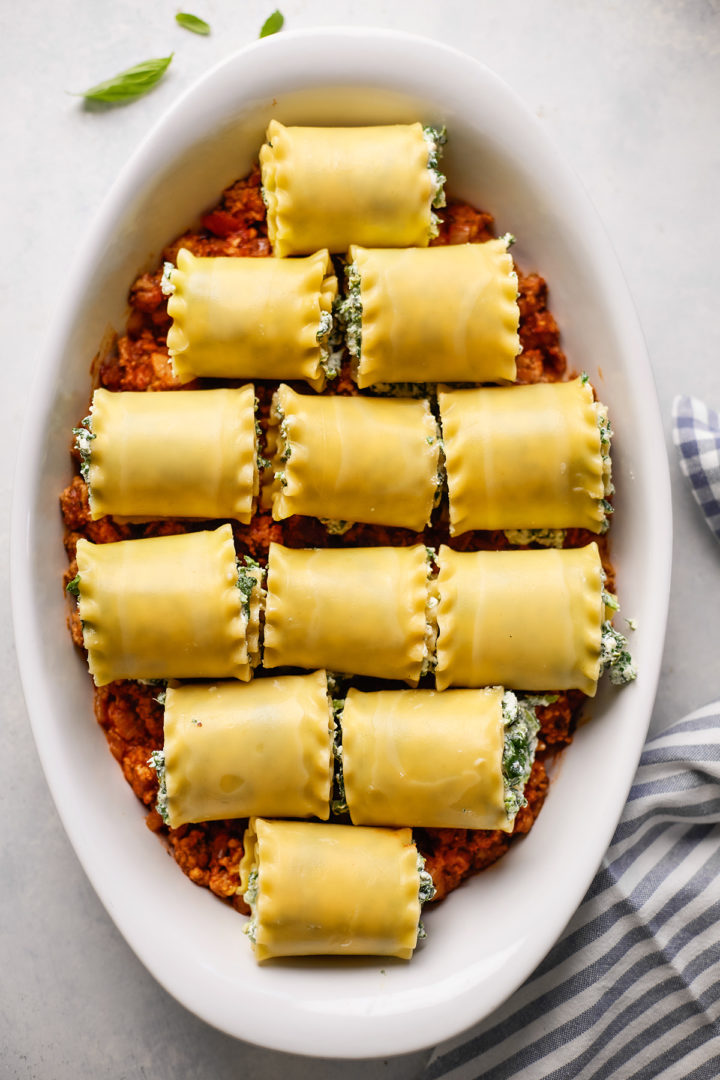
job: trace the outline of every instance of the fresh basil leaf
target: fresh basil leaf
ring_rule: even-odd
[[[260,31],[259,37],[262,38],[276,33],[281,30],[284,24],[284,17],[279,10],[275,10],[265,21]]]
[[[211,31],[210,25],[202,19],[192,14],[181,12],[176,14],[175,19],[180,26],[194,33],[201,35],[209,35]]]
[[[91,88],[80,95],[87,100],[117,103],[132,101],[149,91],[161,78],[171,62],[174,54],[170,54],[168,57],[152,59],[142,62]]]

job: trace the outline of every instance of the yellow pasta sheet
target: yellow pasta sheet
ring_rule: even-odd
[[[459,689],[440,693],[429,690],[407,690],[364,693],[352,688],[347,694],[342,721],[343,771],[346,799],[352,820],[355,825],[388,825],[513,830],[505,809],[502,764],[504,742],[503,689],[496,687],[487,689]]]
[[[378,383],[443,381],[498,382],[516,379],[516,356],[520,350],[518,331],[517,279],[505,239],[481,243],[396,251],[370,250],[352,245],[348,253],[360,276],[360,295],[362,307],[360,354],[355,377],[360,388]]]
[[[479,687],[497,684],[520,690],[542,691],[579,689],[591,696],[595,695],[600,666],[601,625],[605,613],[602,598],[602,568],[596,543],[583,548],[562,550],[494,551],[458,553],[443,545],[439,552],[439,575],[438,638],[436,684],[439,691],[451,686]]]
[[[325,519],[406,527],[420,532],[429,522],[438,486],[439,442],[435,420],[427,400],[300,395],[284,384],[274,396],[268,444],[276,474],[271,496],[273,519],[279,520],[298,514]]]
[[[468,530],[582,528],[598,532],[604,527],[605,514],[600,501],[604,498],[603,467],[598,419],[591,387],[577,378],[571,382],[514,387],[449,390],[438,393],[447,468],[451,535],[457,535]]]
[[[231,525],[227,524],[214,531],[149,538],[97,545],[80,538],[77,547],[77,562],[80,581],[78,606],[90,671],[99,687],[117,679],[233,677],[248,681],[252,673],[246,638],[248,619],[237,583],[237,570]]]
[[[433,183],[428,164],[428,147],[420,124],[346,128],[286,127],[273,119],[268,127],[266,141],[260,151],[263,188],[267,207],[268,232],[275,256],[301,255],[324,247],[335,253],[345,252],[352,242],[382,247],[426,246],[431,235]]]
[[[264,646],[264,667],[269,668],[284,666],[331,670],[401,680],[416,686],[426,657],[427,560],[424,546],[341,549],[290,549],[274,543],[270,544]]]
[[[148,393],[95,391],[91,411],[93,435],[89,471],[89,502],[93,521],[107,514],[132,520],[166,518],[233,518],[248,524],[259,489],[253,385],[238,389]]]
[[[327,250],[317,251],[306,259],[284,260],[244,257],[198,257],[183,249],[179,250],[176,268],[169,273],[171,293],[167,311],[174,321],[166,338],[176,377],[183,383],[201,376],[225,378],[305,379],[318,391],[326,382],[322,363],[331,321],[332,304],[337,292],[337,282]]]
[[[164,720],[164,749],[169,825],[174,828],[189,822],[244,817],[259,814],[282,817],[328,817],[333,768],[332,725],[325,671],[308,675],[257,679],[251,683],[227,682],[183,685],[167,689]]]
[[[246,893],[251,872],[257,871],[257,898],[254,902],[254,950],[258,962],[281,956],[327,955],[387,955],[409,960],[416,945],[420,912],[417,854],[410,829],[390,830],[252,818],[244,837],[244,855],[240,865],[241,891]]]

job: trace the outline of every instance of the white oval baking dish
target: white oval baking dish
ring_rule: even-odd
[[[112,188],[81,250],[40,367],[19,459],[13,529],[13,607],[22,679],[40,757],[67,833],[98,894],[131,947],[165,988],[196,1014],[228,1033],[282,1051],[349,1058],[409,1052],[451,1036],[493,1011],[537,965],[571,917],[600,861],[622,808],[646,733],[658,676],[669,591],[671,520],[666,458],[651,371],[635,314],[613,252],[589,201],[534,119],[506,86],[484,66],[457,51],[416,37],[383,31],[340,29],[286,33],[257,42],[224,61],[181,97],[140,146]],[[189,882],[143,824],[143,814],[93,719],[90,680],[66,630],[61,578],[65,565],[57,497],[71,476],[69,433],[88,401],[89,364],[107,327],[122,328],[128,287],[138,273],[154,264],[163,246],[217,199],[223,187],[249,170],[271,116],[288,123],[446,122],[450,136],[445,162],[451,192],[494,213],[499,231],[514,233],[519,264],[546,276],[571,367],[587,370],[611,411],[617,492],[613,544],[622,609],[640,622],[632,643],[641,676],[624,690],[603,687],[562,763],[536,827],[499,864],[464,885],[424,918],[430,939],[408,964],[383,960],[280,962],[259,969],[242,934],[244,918]]]

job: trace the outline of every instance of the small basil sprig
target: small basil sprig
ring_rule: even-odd
[[[165,57],[147,60],[130,68],[80,94],[87,100],[114,103],[122,103],[132,101],[152,89],[161,78],[171,62],[174,54]]]
[[[209,35],[211,31],[210,25],[202,19],[192,14],[183,12],[178,12],[175,17],[176,22],[182,27],[194,33],[201,35]]]
[[[284,17],[279,10],[275,10],[265,21],[260,31],[259,37],[261,38],[272,35],[281,30],[284,24]]]

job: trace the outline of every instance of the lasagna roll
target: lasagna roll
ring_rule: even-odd
[[[414,686],[429,664],[428,627],[428,563],[424,546],[341,549],[290,549],[272,542],[269,555],[264,644],[264,667],[269,668],[284,666],[330,670],[389,679],[400,679]]]
[[[523,792],[534,758],[538,725],[532,708],[518,705],[516,697],[496,687],[487,689],[457,689],[440,693],[430,690],[407,690],[366,693],[350,688],[342,715],[342,765],[346,803],[354,825],[403,825],[512,831],[516,811],[525,803]]]
[[[258,620],[257,610],[253,611],[253,592],[260,589],[255,568],[238,570],[231,527],[228,523],[214,531],[156,537],[96,545],[82,538],[77,542],[77,601],[89,666],[97,687],[119,679],[211,678],[234,677],[246,681],[251,679],[253,658],[248,651],[248,631]]]
[[[361,389],[378,383],[419,382],[501,382],[516,379],[516,356],[520,350],[518,330],[517,278],[506,238],[481,243],[401,250],[371,250],[351,245],[346,266],[346,296],[340,307],[350,352],[354,356],[356,382]]]
[[[594,403],[592,387],[580,377],[570,382],[513,387],[446,390],[439,393],[448,486],[451,536],[471,530],[584,528],[599,533],[607,529],[605,496],[610,493],[609,454],[601,436],[607,421],[604,407]]]
[[[240,889],[253,914],[245,929],[252,943],[257,961],[286,956],[325,955],[387,955],[409,960],[416,945],[420,930],[421,860],[413,843],[411,829],[388,830],[343,825],[266,820],[252,817],[244,836],[244,854],[240,864]]]
[[[259,487],[253,385],[235,389],[151,393],[95,391],[87,430],[88,451],[85,458],[91,516],[95,520],[107,514],[132,520],[164,518],[233,518],[247,524],[251,519]]]
[[[578,689],[594,697],[600,672],[601,629],[604,616],[603,573],[597,546],[594,542],[584,548],[458,553],[445,546],[440,547],[438,585],[439,592],[436,684],[439,691],[451,686],[478,687],[499,684],[522,690],[555,690]]]
[[[273,119],[259,153],[270,243],[276,256],[302,255],[324,247],[335,253],[345,252],[352,242],[381,247],[425,246],[437,232],[437,221],[432,208],[444,205],[443,178],[437,168],[439,149],[445,139],[444,133],[415,124],[348,128],[286,127]]]
[[[317,251],[306,259],[282,260],[247,257],[198,257],[183,249],[179,250],[176,269],[167,264],[163,287],[169,292],[168,313],[174,320],[166,338],[175,376],[182,384],[198,377],[284,379],[305,379],[316,391],[324,388],[331,355],[329,340],[332,329],[332,305],[338,289],[328,251]]]
[[[163,762],[165,790],[157,805],[167,824],[174,828],[186,823],[263,814],[282,817],[328,817],[333,771],[333,719],[328,699],[325,671],[307,675],[258,679],[248,684],[233,682],[187,684],[166,690]]]
[[[271,495],[273,518],[278,521],[296,514],[314,516],[341,528],[354,521],[405,527],[419,532],[429,523],[435,499],[440,489],[439,461],[440,443],[436,423],[427,400],[300,395],[283,384],[273,398],[268,442],[275,474]]]

